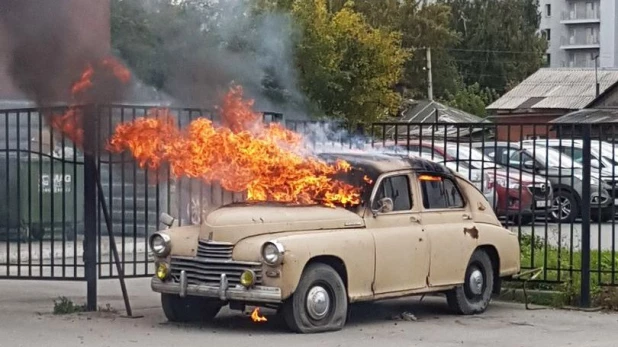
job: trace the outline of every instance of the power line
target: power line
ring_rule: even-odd
[[[462,52],[466,52],[487,53],[501,53],[520,54],[544,54],[544,52],[527,51],[523,51],[501,50],[487,50],[467,49],[466,49],[444,48],[440,50]]]

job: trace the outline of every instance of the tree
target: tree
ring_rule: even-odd
[[[499,97],[495,91],[488,88],[481,88],[479,84],[476,83],[472,85],[464,87],[456,92],[455,94],[448,94],[445,98],[445,103],[448,105],[477,116],[484,117],[487,115],[486,107]]]
[[[403,66],[410,53],[401,48],[401,35],[396,32],[373,27],[367,23],[363,15],[353,10],[352,6],[346,6],[334,13],[329,13],[326,0],[299,0],[293,3],[293,13],[302,30],[302,39],[297,48],[297,63],[300,68],[301,82],[304,90],[320,111],[330,116],[347,120],[351,123],[369,123],[395,113],[400,103],[400,97],[393,88],[403,75]]]
[[[440,0],[440,2],[451,7],[451,25],[462,37],[461,41],[450,49],[451,54],[455,57],[457,65],[465,83],[469,85],[478,82],[482,88],[487,87],[495,90],[501,94],[505,92],[509,85],[517,84],[541,67],[547,44],[538,32],[540,17],[538,10],[538,0]]]
[[[403,47],[413,52],[410,59],[406,61],[404,73],[399,84],[404,96],[418,98],[427,97],[427,71],[426,48],[430,47],[432,51],[433,78],[434,94],[439,97],[447,94],[456,92],[461,86],[461,79],[454,60],[446,49],[457,43],[459,39],[457,32],[450,27],[451,12],[449,6],[437,4],[425,4],[420,0],[355,0],[352,5],[354,9],[364,15],[368,23],[374,27],[392,31],[398,31],[402,33],[402,41]],[[331,11],[337,11],[345,6],[347,0],[330,0]]]

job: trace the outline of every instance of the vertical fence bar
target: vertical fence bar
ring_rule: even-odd
[[[87,302],[86,307],[88,311],[95,311],[97,308],[97,254],[96,245],[98,221],[97,216],[98,209],[97,200],[97,188],[96,184],[97,170],[95,149],[97,148],[95,132],[98,130],[97,121],[97,116],[93,108],[85,108],[86,116],[90,113],[89,121],[83,122],[84,134],[84,222],[85,226],[84,235],[84,252],[85,274],[87,285]]]
[[[582,189],[582,244],[581,267],[580,307],[590,307],[590,220],[590,203],[591,193],[589,184],[583,184]],[[591,176],[591,124],[583,124],[583,174],[583,182],[590,182]]]
[[[31,277],[32,275],[32,236],[31,232],[32,218],[32,198],[33,194],[32,189],[32,119],[32,114],[29,110],[27,114],[28,118],[27,123],[28,128],[27,132],[28,136],[27,142],[28,151],[27,149],[28,157],[28,175],[27,179],[28,185],[28,220],[26,225],[28,229],[28,236],[27,240],[28,244],[28,276]]]

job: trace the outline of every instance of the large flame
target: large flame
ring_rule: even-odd
[[[156,170],[167,166],[175,178],[185,177],[198,179],[208,183],[219,183],[224,189],[234,192],[246,192],[249,201],[274,201],[301,204],[314,204],[352,206],[360,204],[361,195],[360,188],[335,179],[336,174],[350,172],[351,166],[343,160],[330,165],[304,151],[303,136],[274,123],[264,124],[262,115],[253,110],[253,100],[244,100],[242,88],[236,85],[225,95],[219,108],[221,125],[217,126],[211,120],[204,118],[195,119],[184,130],[177,127],[175,118],[168,109],[151,109],[146,116],[118,125],[106,148],[113,153],[129,151],[141,167]],[[111,73],[119,82],[128,83],[131,77],[130,71],[114,58],[107,58],[95,64],[88,65],[80,77],[71,87],[73,99],[65,113],[52,115],[50,120],[53,128],[61,132],[81,148],[84,140],[83,111],[79,105],[94,85],[96,74]]]
[[[230,89],[219,108],[222,126],[216,126],[210,119],[202,118],[194,120],[184,129],[179,129],[175,124],[175,119],[167,109],[152,109],[148,116],[118,125],[109,142],[108,150],[117,154],[128,149],[142,168],[158,169],[167,164],[173,176],[195,178],[208,183],[217,182],[225,189],[234,192],[246,191],[248,201],[274,201],[303,204],[346,205],[359,205],[361,189],[332,178],[335,174],[348,172],[352,167],[346,161],[339,161],[332,165],[307,154],[303,148],[303,139],[301,135],[274,123],[265,125],[260,114],[252,110],[252,101],[244,101],[241,87],[237,86]]]

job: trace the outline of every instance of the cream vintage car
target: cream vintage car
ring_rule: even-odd
[[[351,303],[430,293],[444,293],[450,307],[459,314],[477,314],[485,311],[493,294],[500,290],[501,279],[508,278],[520,271],[520,251],[517,235],[503,228],[481,192],[461,175],[441,165],[424,159],[402,158],[385,155],[332,153],[319,155],[325,160],[344,159],[358,169],[346,175],[348,183],[365,184],[362,203],[354,208],[288,205],[279,203],[237,203],[221,207],[209,213],[203,224],[164,229],[153,234],[149,240],[156,264],[156,273],[151,282],[152,290],[161,293],[162,306],[168,321],[212,320],[222,307],[229,304],[232,309],[243,309],[247,306],[276,308],[292,331],[305,333],[339,330],[345,325]],[[368,175],[373,182],[365,182],[364,175]]]

